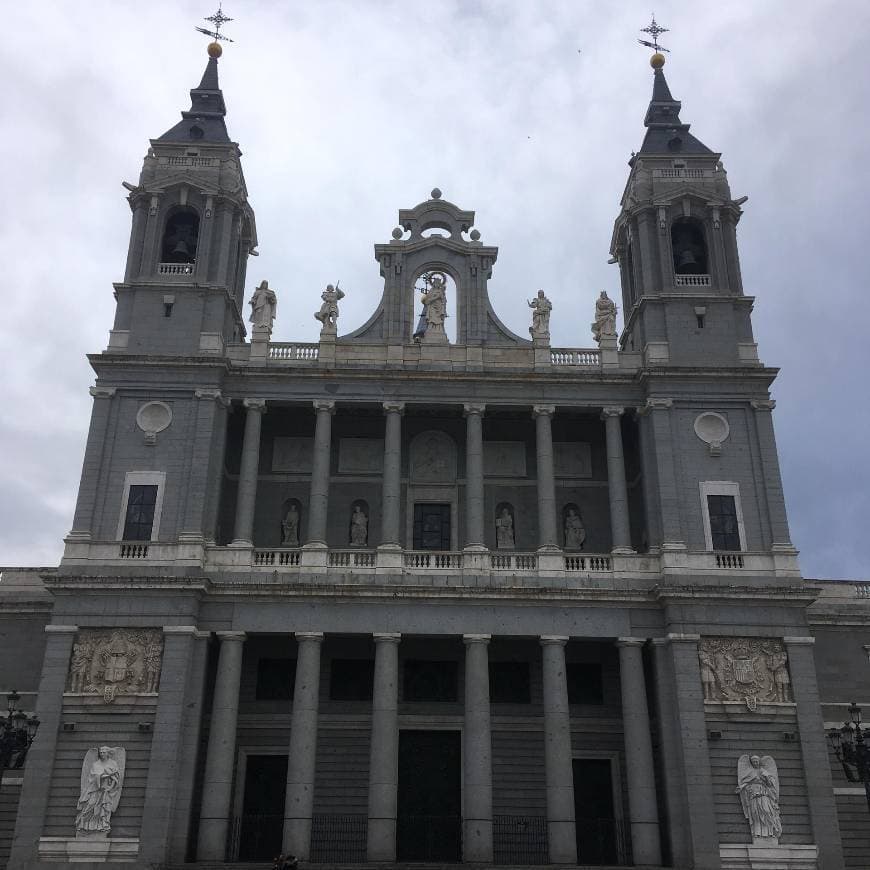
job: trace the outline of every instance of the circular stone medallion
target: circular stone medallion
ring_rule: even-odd
[[[166,429],[170,424],[172,420],[172,413],[171,409],[167,404],[157,401],[152,401],[141,406],[138,411],[136,417],[136,421],[139,428],[143,431],[150,434],[156,434]]]
[[[727,439],[731,429],[726,418],[716,412],[705,412],[698,415],[694,422],[694,430],[698,438],[709,445],[719,445]]]

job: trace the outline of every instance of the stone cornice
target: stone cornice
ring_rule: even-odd
[[[651,590],[656,600],[665,603],[676,601],[682,602],[689,601],[703,603],[709,601],[721,602],[725,600],[738,604],[744,601],[774,601],[780,604],[805,608],[817,600],[819,593],[818,588],[804,585],[770,586],[704,586],[694,585],[668,586],[658,585]]]

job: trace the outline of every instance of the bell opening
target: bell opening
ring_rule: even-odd
[[[199,231],[199,217],[196,211],[191,208],[184,207],[171,212],[167,220],[161,250],[161,262],[177,264],[195,264]]]
[[[671,228],[671,234],[674,272],[678,275],[695,275],[708,274],[708,265],[707,248],[702,227],[699,221],[691,218],[680,218],[674,222]]]

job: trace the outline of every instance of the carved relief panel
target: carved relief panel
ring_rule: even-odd
[[[132,695],[157,693],[163,650],[163,632],[159,629],[83,629],[78,632],[72,651],[66,691],[73,694],[101,695],[106,703],[112,703],[118,695]]]
[[[760,703],[789,703],[793,701],[787,654],[781,640],[758,638],[708,637],[701,640],[699,646],[699,659],[702,683],[705,701],[743,701],[751,711]]]

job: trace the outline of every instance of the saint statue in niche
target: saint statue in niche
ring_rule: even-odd
[[[285,516],[282,522],[282,546],[287,546],[294,547],[299,546],[299,513],[295,503],[291,503]]]
[[[772,757],[745,754],[738,759],[738,785],[735,791],[739,794],[744,815],[749,823],[754,845],[777,845],[782,832],[779,802],[779,783],[777,767]]]
[[[495,522],[496,528],[496,541],[497,549],[515,549],[514,523],[510,510],[507,506],[503,506]]]
[[[88,838],[106,838],[111,830],[110,820],[119,803],[123,782],[126,752],[122,747],[103,746],[88,750],[83,763],[80,794],[77,806],[75,825],[77,839]]]
[[[424,275],[426,286],[422,293],[421,300],[424,308],[413,336],[415,340],[427,340],[446,341],[444,322],[447,316],[446,309],[446,278],[442,273],[435,272]]]
[[[367,545],[368,533],[368,518],[361,506],[358,503],[353,509],[350,525],[350,545],[354,547],[364,547]]]
[[[564,532],[565,548],[578,550],[582,549],[586,539],[586,532],[580,515],[578,511],[575,507],[568,507],[564,519]]]

